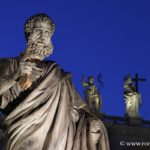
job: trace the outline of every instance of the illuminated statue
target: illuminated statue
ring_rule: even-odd
[[[89,76],[88,79],[88,81],[87,82],[83,81],[85,80],[84,77],[83,75],[82,80],[82,84],[85,88],[84,94],[85,92],[85,98],[88,103],[89,106],[91,111],[98,111],[100,110],[102,105],[102,101],[99,91],[97,89],[96,85],[94,83],[94,78],[93,76]]]
[[[141,104],[141,97],[138,91],[137,91],[135,86],[133,85],[132,80],[129,74],[126,78],[125,76],[124,85],[124,96],[126,107],[126,113],[127,117],[132,118],[138,118],[140,117],[139,112],[139,107]]]
[[[53,50],[51,39],[55,29],[55,26],[51,19],[45,14],[38,14],[29,18],[25,24],[25,35],[27,42],[27,47],[19,57],[13,58],[8,58],[0,59],[0,107],[6,113],[6,117],[3,122],[6,126],[5,143],[3,150],[101,150],[109,150],[109,144],[106,130],[101,120],[100,120],[90,113],[87,106],[83,101],[73,85],[71,78],[71,74],[64,72],[54,61],[44,61],[45,58],[52,54]]]

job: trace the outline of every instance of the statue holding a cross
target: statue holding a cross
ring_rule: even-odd
[[[128,74],[124,79],[124,96],[126,107],[126,116],[130,118],[140,118],[139,111],[139,106],[140,106],[142,102],[141,101],[141,96],[138,90],[138,82],[141,81],[145,81],[145,79],[142,79],[138,78],[138,73],[137,75],[136,73],[135,78],[131,78],[130,74],[129,76]],[[134,86],[133,82],[134,80],[135,84]]]

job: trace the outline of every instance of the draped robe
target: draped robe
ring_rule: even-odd
[[[109,145],[107,133],[105,127],[102,122],[95,116],[89,112],[86,105],[80,96],[72,83],[70,74],[63,71],[55,62],[49,61],[43,61],[41,62],[37,62],[38,67],[42,68],[42,73],[40,77],[34,81],[31,87],[27,91],[22,91],[17,83],[7,91],[2,94],[0,98],[1,102],[0,107],[6,111],[7,115],[4,121],[6,128],[5,144],[3,149],[10,150],[109,150]],[[3,78],[8,75],[14,73],[19,66],[18,59],[14,58],[15,59],[4,59],[0,60],[0,68],[4,71],[0,73]],[[97,137],[98,141],[93,140]]]
[[[140,118],[139,109],[139,107],[141,103],[141,96],[138,92],[130,91],[126,93],[124,93],[124,94],[126,106],[126,113],[128,117],[133,118]]]

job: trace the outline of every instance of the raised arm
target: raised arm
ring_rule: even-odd
[[[82,80],[81,81],[83,86],[87,87],[89,84],[84,81],[85,79],[84,75],[82,75]]]

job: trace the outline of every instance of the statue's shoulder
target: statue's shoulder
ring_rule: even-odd
[[[53,65],[57,64],[55,61],[51,60],[47,60],[43,61],[45,64],[49,65]]]
[[[7,67],[9,63],[10,63],[12,58],[0,58],[0,70],[1,70],[6,67]]]
[[[46,66],[53,69],[56,69],[58,73],[59,72],[61,75],[61,76],[71,78],[71,76],[72,76],[70,72],[66,72],[58,63],[55,63],[57,62],[52,60],[48,60],[44,62],[48,65]]]
[[[56,63],[58,62],[51,60],[48,60],[44,61],[44,64],[48,67],[53,68],[62,69],[59,64]]]
[[[0,65],[8,63],[17,62],[19,59],[19,57],[13,57],[15,58],[9,57],[11,58],[0,58]]]

